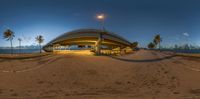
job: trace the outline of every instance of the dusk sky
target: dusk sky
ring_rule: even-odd
[[[44,36],[45,40],[44,44],[48,42],[54,38],[64,33],[75,29],[86,28],[95,28],[99,29],[100,27],[99,21],[95,19],[96,14],[105,13],[107,16],[105,24],[106,30],[114,32],[122,36],[132,42],[137,40],[141,46],[146,46],[150,42],[151,42],[155,34],[160,34],[163,39],[162,45],[167,46],[177,44],[191,43],[196,45],[200,45],[200,0],[0,0],[0,31],[1,33],[0,46],[10,46],[10,42],[3,40],[3,33],[8,27],[15,32],[16,37],[14,39],[14,46],[18,46],[18,42],[17,40],[19,37],[23,39],[22,45],[28,45],[35,44],[35,37],[40,34]]]

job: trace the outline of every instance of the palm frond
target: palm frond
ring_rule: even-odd
[[[11,40],[15,37],[14,32],[9,29],[7,29],[3,34],[3,38],[7,40]]]
[[[35,38],[38,43],[43,43],[44,41],[44,40],[43,36],[40,35]]]

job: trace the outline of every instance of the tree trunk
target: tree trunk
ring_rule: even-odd
[[[41,52],[41,44],[39,44],[40,48],[40,54]]]
[[[11,54],[13,54],[13,50],[12,41],[10,38],[11,48]]]
[[[21,41],[19,41],[19,54],[21,54]]]
[[[161,51],[160,46],[160,41],[159,44],[159,51]]]

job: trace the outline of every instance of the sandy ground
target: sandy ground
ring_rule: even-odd
[[[7,59],[0,59],[0,99],[200,99],[200,58],[179,57],[172,54],[152,51],[142,50],[130,55],[117,57],[101,56],[89,56],[67,55],[51,55],[34,58],[24,59],[17,59],[13,60]]]
[[[0,59],[23,59],[34,58],[44,56],[49,55],[49,53],[36,53],[32,54],[0,54]]]

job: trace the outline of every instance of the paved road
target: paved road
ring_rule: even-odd
[[[0,59],[0,99],[46,99],[115,99],[185,99],[199,99],[200,93],[200,71],[200,59],[180,57],[178,57],[170,53],[169,53],[142,50],[132,54],[124,56],[115,57],[101,56],[89,56],[67,55],[51,55],[38,58],[18,60],[8,60]]]

